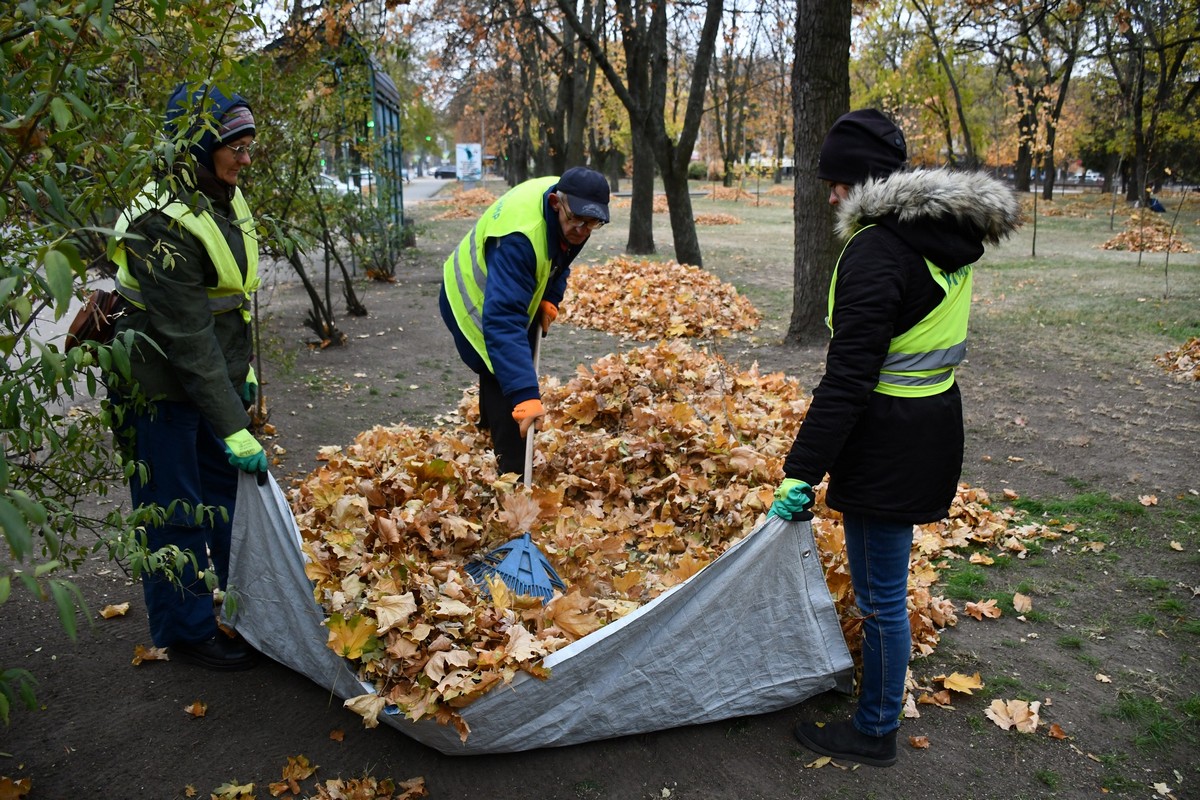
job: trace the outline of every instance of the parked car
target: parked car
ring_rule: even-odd
[[[351,189],[346,183],[333,176],[325,174],[319,174],[314,180],[315,185],[318,190],[327,192],[337,195],[344,195],[350,193]]]
[[[452,165],[443,165],[436,167],[433,174],[436,179],[453,179],[457,177],[457,173],[456,168]]]

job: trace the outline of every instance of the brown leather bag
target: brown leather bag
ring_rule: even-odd
[[[69,327],[65,343],[66,350],[92,343],[106,345],[112,342],[115,334],[116,321],[126,312],[125,301],[118,293],[97,288],[89,294]]]

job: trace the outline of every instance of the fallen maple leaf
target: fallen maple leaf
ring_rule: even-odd
[[[110,619],[117,616],[122,616],[126,614],[130,607],[129,602],[118,604],[113,604],[107,605],[99,612],[101,617],[105,619]]]
[[[184,707],[184,711],[195,718],[200,718],[205,716],[207,711],[207,704],[200,700],[196,700]]]
[[[169,655],[166,648],[150,647],[148,648],[142,645],[136,645],[134,651],[134,656],[131,663],[136,666],[149,661],[169,661]]]
[[[1032,603],[1031,598],[1026,595],[1019,593],[1014,593],[1013,602],[1014,610],[1018,613],[1023,614],[1032,610]]]
[[[955,672],[943,679],[944,688],[954,691],[967,694],[973,694],[973,690],[980,689],[985,686],[978,671],[973,676],[968,676]]]
[[[1052,723],[1049,727],[1047,735],[1052,738],[1058,739],[1060,740],[1069,738],[1064,730],[1056,723]]]
[[[1039,722],[1038,710],[1042,704],[1038,701],[1028,702],[1020,700],[1002,700],[998,699],[993,701],[985,711],[985,715],[1001,728],[1007,730],[1015,727],[1018,732],[1030,733],[1037,729]]]
[[[1156,495],[1141,495],[1138,499],[1139,503],[1147,507],[1153,506],[1158,504],[1158,499]]]
[[[0,800],[20,800],[28,795],[32,788],[32,784],[31,779],[25,778],[14,780],[6,776],[0,776]]]
[[[979,602],[968,602],[964,608],[965,613],[981,621],[984,617],[993,618],[999,618],[1002,613],[1001,609],[997,607],[997,602],[995,599]]]
[[[376,636],[377,624],[375,620],[361,615],[354,615],[347,619],[339,613],[333,613],[327,621],[328,635],[328,647],[342,657],[353,659],[361,658],[364,652],[378,649],[379,644]]]
[[[312,765],[304,755],[288,757],[288,763],[282,771],[282,781],[269,784],[269,790],[272,795],[277,797],[287,792],[298,796],[301,791],[299,781],[305,780],[313,775],[316,771],[316,767]]]
[[[213,790],[212,796],[212,800],[255,800],[254,795],[255,783],[239,784],[236,779],[220,786]]]
[[[370,728],[378,727],[378,716],[384,709],[386,702],[383,698],[376,694],[365,694],[344,700],[343,706],[359,714],[363,719],[365,727]]]
[[[344,740],[344,731],[341,729],[332,729],[329,735],[329,738],[334,741],[341,742]]]
[[[930,744],[927,736],[909,736],[908,741],[909,745],[915,749],[928,749]]]

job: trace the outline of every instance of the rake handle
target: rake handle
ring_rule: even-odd
[[[531,425],[526,436],[525,445],[524,484],[529,488],[532,484],[532,477],[534,442],[537,426],[536,419]],[[535,377],[538,371],[540,358],[541,340],[545,334],[536,329],[540,327],[540,312],[534,316],[533,324],[534,328],[533,362]]]

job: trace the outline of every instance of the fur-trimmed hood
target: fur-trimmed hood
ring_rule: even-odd
[[[837,205],[836,232],[844,241],[868,224],[880,224],[894,231],[920,253],[944,270],[953,271],[978,259],[984,243],[996,244],[1016,231],[1021,221],[1020,206],[1013,192],[1003,184],[985,173],[941,169],[927,170],[898,171],[882,179],[873,179],[852,188],[847,198]]]

